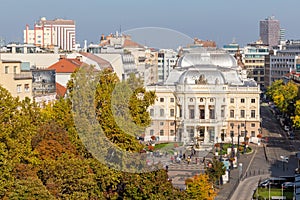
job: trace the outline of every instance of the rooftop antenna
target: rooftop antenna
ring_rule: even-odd
[[[122,35],[121,28],[121,24],[119,27],[119,31],[121,37]]]

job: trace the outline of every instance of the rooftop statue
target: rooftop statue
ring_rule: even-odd
[[[195,80],[195,84],[207,84],[207,78],[206,80],[204,74],[201,74],[198,79],[199,80]]]

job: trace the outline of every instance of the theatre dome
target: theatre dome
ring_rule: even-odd
[[[223,76],[221,72],[214,67],[215,66],[207,66],[207,68],[202,68],[201,70],[197,68],[191,68],[184,72],[183,72],[178,81],[179,84],[200,84],[209,85],[224,84],[225,82],[224,76]]]
[[[178,63],[178,67],[181,68],[193,66],[199,65],[197,66],[206,65],[212,65],[230,68],[232,67],[236,67],[237,66],[237,62],[235,58],[231,55],[226,52],[219,50],[211,51],[207,51],[201,50],[203,51],[194,52],[190,52],[183,55],[179,58]]]

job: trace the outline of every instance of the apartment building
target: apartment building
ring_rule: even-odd
[[[26,28],[23,32],[24,37],[23,41],[27,44],[33,44],[36,46],[43,48],[54,49],[54,47],[58,47],[59,49],[67,51],[71,51],[75,49],[76,41],[76,26],[74,20],[56,19],[52,20],[48,20],[43,16],[40,20],[35,23],[33,29],[29,29],[29,25],[27,23]]]
[[[9,91],[13,97],[19,97],[21,101],[22,100],[23,100],[27,97],[32,100],[33,99],[32,90],[32,75],[31,71],[22,71],[21,68],[21,61],[13,60],[0,60],[0,67],[1,71],[0,76],[0,85]]]

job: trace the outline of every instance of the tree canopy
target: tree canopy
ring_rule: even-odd
[[[21,101],[17,98],[13,98],[8,91],[0,86],[0,199],[7,199],[104,199],[190,199],[185,191],[181,191],[173,187],[169,180],[166,170],[158,170],[147,173],[128,173],[115,170],[95,159],[86,149],[78,135],[72,112],[72,101],[68,99],[60,99],[53,103],[41,108],[28,99]],[[131,151],[139,151],[143,146],[135,137],[135,132],[128,134],[126,129],[122,129],[118,126],[113,118],[113,112],[111,108],[111,94],[114,90],[114,86],[120,83],[115,74],[107,69],[99,74],[100,78],[97,87],[94,104],[99,122],[109,138],[122,148]],[[126,113],[125,117],[131,118],[138,127],[146,127],[150,122],[149,116],[146,112],[148,106],[154,102],[155,94],[144,90],[139,84],[133,91],[129,85],[131,91],[128,96],[125,91],[124,97],[129,97],[128,103],[128,107],[122,108]],[[72,95],[72,90],[77,80],[73,77],[68,85],[70,97]]]

